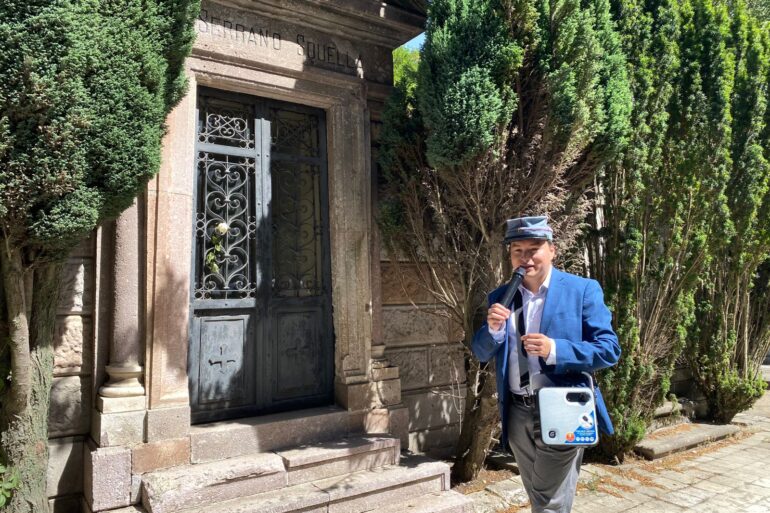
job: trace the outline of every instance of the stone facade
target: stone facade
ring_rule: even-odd
[[[438,331],[451,331],[446,318],[389,304],[381,308],[380,263],[373,214],[375,200],[371,127],[376,126],[392,82],[392,50],[423,30],[424,17],[405,7],[407,3],[341,0],[325,3],[292,0],[204,1],[196,24],[197,40],[185,67],[190,90],[168,117],[160,172],[130,210],[100,228],[73,253],[67,265],[56,325],[56,371],[52,398],[48,490],[55,512],[104,511],[130,507],[140,501],[143,475],[163,468],[199,463],[202,456],[226,457],[216,444],[238,453],[247,443],[256,453],[310,440],[325,440],[354,432],[391,433],[399,436],[404,446],[458,421],[451,405],[463,376],[456,366],[457,346],[446,342],[451,338],[421,329],[427,319]],[[328,165],[328,208],[334,336],[335,406],[209,425],[192,425],[187,368],[189,343],[192,229],[197,88],[203,87],[319,108],[325,111]],[[425,367],[407,372],[406,388],[397,362],[405,361],[396,349],[423,349]],[[443,398],[415,422],[408,416],[417,408],[414,396],[435,390]],[[418,332],[382,336],[384,325],[403,319]],[[395,351],[389,363],[386,344]],[[440,424],[432,424],[425,415],[433,416]]]
[[[49,466],[47,480],[48,496],[61,498],[56,502],[56,511],[67,511],[74,507],[79,508],[81,495],[83,491],[83,447],[90,430],[93,402],[94,365],[95,360],[96,284],[96,237],[91,237],[76,248],[70,256],[64,268],[64,277],[59,299],[54,337],[55,358],[49,421]]]
[[[409,412],[409,449],[416,452],[424,452],[438,456],[449,456],[453,451],[459,431],[466,392],[466,380],[462,331],[451,319],[445,310],[433,303],[431,297],[419,284],[417,269],[403,263],[397,267],[387,260],[382,260],[381,267],[382,337],[386,347],[385,354],[389,362],[398,367],[401,378],[402,398]]]

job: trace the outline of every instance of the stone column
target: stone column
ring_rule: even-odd
[[[328,118],[329,150],[329,208],[335,341],[335,395],[337,403],[351,411],[368,409],[371,398],[369,373],[371,346],[372,322],[370,247],[371,206],[369,165],[367,148],[365,106],[355,91],[329,110]]]
[[[146,405],[145,389],[142,384],[143,368],[141,363],[144,355],[142,333],[143,326],[140,301],[143,276],[140,260],[140,211],[135,200],[133,205],[123,212],[115,222],[112,276],[112,323],[110,337],[109,363],[105,368],[108,378],[107,383],[99,389],[96,412],[92,419],[92,437],[100,447],[115,446],[140,443],[144,440],[145,409]]]
[[[112,331],[111,335],[109,365],[105,366],[110,379],[99,391],[100,396],[107,398],[120,398],[144,396],[145,390],[142,381],[143,368],[140,363],[143,352],[141,332],[140,299],[142,275],[139,254],[139,230],[140,222],[139,209],[136,202],[116,219],[114,243]]]

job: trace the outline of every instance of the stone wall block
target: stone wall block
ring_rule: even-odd
[[[84,444],[83,437],[68,437],[49,440],[49,455],[47,477],[47,497],[52,497],[79,494],[83,492],[83,452]]]
[[[364,432],[370,434],[389,434],[399,438],[401,442],[401,447],[408,447],[409,423],[409,411],[404,405],[396,405],[385,408],[377,408],[365,413],[363,420]]]
[[[54,375],[67,375],[90,370],[90,345],[93,339],[93,328],[91,318],[78,315],[57,316],[54,337],[54,345],[55,349],[54,360]]]
[[[114,413],[145,410],[146,408],[146,396],[114,397],[109,397],[97,396],[96,404],[97,410],[103,413]]]
[[[446,343],[449,339],[448,318],[440,309],[429,307],[416,308],[412,306],[396,307],[383,307],[383,340],[388,347],[426,344],[433,343]]]
[[[452,384],[466,383],[466,374],[464,358],[464,349],[462,345],[448,345],[442,344],[429,347],[430,360],[429,383],[436,386]]]
[[[409,432],[427,429],[434,429],[449,424],[460,422],[462,415],[467,388],[463,387],[446,387],[420,392],[414,392],[402,395],[402,401],[409,411]]]
[[[58,312],[62,314],[78,312],[91,312],[94,304],[93,260],[88,258],[72,258],[64,265],[63,272],[63,279],[58,302]]]
[[[381,381],[395,379],[399,378],[399,367],[390,366],[392,367],[372,368],[371,372],[373,381]]]
[[[58,437],[72,435],[87,434],[90,426],[91,400],[91,387],[92,379],[87,376],[54,377],[51,392],[51,400],[49,410],[49,437]]]
[[[390,380],[371,382],[369,384],[375,404],[370,406],[380,407],[397,404],[401,402],[401,381],[397,379]]]
[[[152,409],[147,411],[147,442],[154,442],[164,440],[181,438],[186,437],[189,433],[191,414],[191,410],[189,406],[165,408]]]
[[[426,453],[435,457],[446,458],[453,454],[460,432],[461,424],[452,424],[435,429],[418,431],[409,433],[408,447],[410,451],[418,453]]]
[[[377,408],[365,413],[363,419],[364,432],[372,434],[382,434],[389,433],[390,426],[389,419],[389,413],[387,408]]]
[[[451,342],[458,342],[462,343],[465,339],[465,331],[462,325],[455,319],[455,318],[451,317],[447,319],[448,325],[448,340]]]
[[[91,433],[92,437],[100,447],[127,446],[139,444],[144,441],[144,434],[146,411],[123,412],[117,413],[105,413],[94,411]]]
[[[398,437],[400,440],[400,447],[404,448],[408,447],[409,426],[409,412],[407,408],[403,406],[395,406],[388,409],[390,426],[389,433],[394,436]]]
[[[165,440],[135,446],[132,450],[132,471],[135,475],[156,470],[190,463],[190,442],[189,437],[177,439]]]
[[[429,361],[428,348],[424,347],[411,347],[413,348],[393,349],[389,349],[386,353],[386,357],[394,366],[398,367],[401,381],[402,390],[407,390],[425,387],[429,385]]]
[[[338,404],[351,411],[384,407],[390,405],[401,403],[401,381],[396,379],[382,381],[368,382],[352,384],[335,383],[335,395]]]
[[[335,399],[337,403],[344,408],[351,411],[361,410],[370,408],[373,402],[373,394],[368,382],[353,384],[346,384],[335,381]]]
[[[128,448],[119,447],[97,448],[89,443],[85,448],[84,461],[84,490],[86,501],[91,510],[99,511],[128,506],[130,502],[130,495],[132,482],[131,467],[131,452]]]
[[[413,264],[402,263],[397,265],[390,262],[382,262],[381,267],[382,291],[382,301],[383,305],[405,305],[413,303],[418,304],[435,303],[435,299],[432,296],[424,287],[418,273],[418,267]]]

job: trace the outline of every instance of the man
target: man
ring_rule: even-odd
[[[535,216],[507,220],[504,242],[508,247],[513,268],[523,267],[526,272],[513,301],[512,311],[499,303],[508,285],[504,284],[490,294],[487,321],[475,335],[472,346],[475,355],[483,362],[496,358],[498,398],[503,428],[501,440],[507,441],[514,455],[534,513],[569,513],[573,502],[583,452],[582,448],[544,445],[534,432],[537,413],[531,383],[542,383],[545,377],[556,386],[569,386],[582,371],[590,372],[616,364],[621,350],[611,324],[611,315],[603,300],[603,293],[597,282],[557,270],[552,265],[556,251],[546,217]],[[599,428],[605,435],[614,433],[601,393],[595,388],[596,406]]]

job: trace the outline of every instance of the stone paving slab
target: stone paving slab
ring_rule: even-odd
[[[737,436],[654,460],[632,460],[618,466],[587,464],[582,467],[575,502],[571,513],[770,513],[770,391],[748,411],[737,416],[735,421],[744,426],[750,421],[751,425],[743,429]],[[525,497],[519,475],[513,478],[488,485],[484,490],[466,495],[474,501],[470,511],[474,513],[527,513],[529,508],[521,503],[511,504],[510,497]]]
[[[519,475],[514,478],[494,483],[487,486],[486,490],[500,497],[510,506],[525,506],[529,501],[526,492],[524,488]]]
[[[473,501],[467,509],[470,513],[496,513],[507,508],[507,506],[502,498],[485,490],[469,494],[467,497]]]
[[[449,491],[436,492],[419,497],[395,503],[391,503],[371,511],[368,513],[471,513],[470,505],[471,501],[467,496],[448,490]]]

